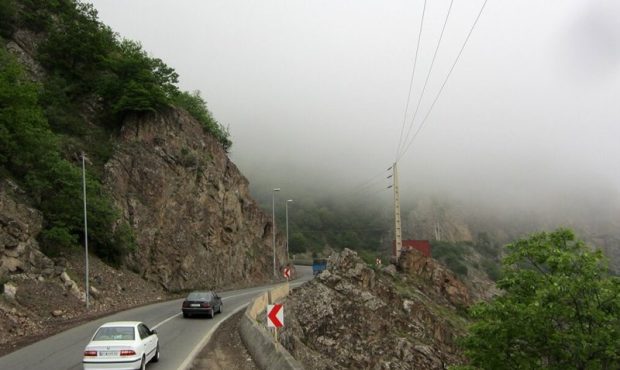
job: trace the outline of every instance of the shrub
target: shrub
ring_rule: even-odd
[[[216,121],[213,117],[199,91],[194,91],[193,93],[181,92],[175,95],[174,102],[178,106],[186,110],[197,120],[201,123],[206,132],[214,136],[227,152],[232,145],[232,144],[228,130]]]
[[[42,252],[48,256],[55,257],[62,255],[62,253],[75,247],[77,243],[77,237],[69,232],[68,228],[57,227],[53,227],[42,231],[39,237],[41,244]]]

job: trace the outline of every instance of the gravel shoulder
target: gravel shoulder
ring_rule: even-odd
[[[231,369],[244,370],[258,370],[258,368],[242,341],[239,332],[239,327],[242,316],[246,310],[241,310],[223,322],[214,333],[209,342],[198,355],[189,370],[227,370]]]

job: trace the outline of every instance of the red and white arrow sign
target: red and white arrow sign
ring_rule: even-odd
[[[283,304],[276,304],[274,305],[268,305],[267,310],[268,323],[268,327],[283,327],[284,318],[283,311]]]
[[[283,274],[286,279],[290,278],[291,273],[291,269],[289,267],[285,267],[283,270]]]

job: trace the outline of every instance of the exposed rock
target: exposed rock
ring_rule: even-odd
[[[64,312],[61,310],[55,310],[51,312],[51,315],[54,317],[58,317],[62,316]]]
[[[381,270],[385,273],[388,274],[393,277],[396,276],[397,272],[396,266],[392,264],[390,264]]]
[[[457,306],[462,302],[453,303],[449,294],[457,294],[448,288],[432,288],[433,280],[428,281],[429,290],[442,297],[430,297],[416,286],[425,279],[405,273],[383,269],[375,271],[364,263],[352,250],[346,250],[329,258],[328,268],[316,278],[293,291],[286,300],[285,326],[280,335],[280,342],[308,369],[445,369],[450,365],[461,364],[465,361],[454,339],[464,333],[465,320],[457,315]],[[440,276],[443,272],[429,271],[433,268],[442,269],[440,265],[428,264],[427,268],[432,276]]]
[[[101,295],[101,292],[93,286],[91,285],[89,288],[89,292],[90,296],[91,296],[96,299],[99,299]]]
[[[24,263],[20,260],[14,257],[4,256],[0,261],[0,268],[10,273],[16,273],[23,272],[24,270]]]
[[[147,279],[158,282],[170,290],[178,290],[221,286],[235,282],[239,284],[268,279],[272,268],[271,221],[258,207],[249,194],[248,183],[228,157],[221,145],[211,136],[204,133],[200,124],[184,111],[171,109],[163,113],[137,115],[126,120],[121,131],[116,152],[106,166],[106,184],[126,220],[135,232],[139,248],[126,262]],[[279,266],[284,259],[284,248],[277,248],[277,258]],[[282,240],[278,238],[278,245],[282,246]]]
[[[425,256],[414,250],[402,252],[399,261],[399,267],[407,274],[419,276],[431,283],[423,286],[431,289],[422,289],[426,292],[433,291],[438,295],[448,299],[450,303],[465,306],[471,304],[469,292],[465,284],[458,279],[454,273],[433,259]]]
[[[13,54],[28,73],[31,79],[35,81],[42,81],[45,75],[43,68],[41,66],[34,58],[36,54],[36,49],[37,45],[40,41],[40,36],[35,35],[33,32],[23,29],[21,29],[14,32],[12,36],[12,40],[9,41],[6,46],[7,50]]]
[[[4,296],[8,299],[10,300],[14,300],[17,292],[17,288],[14,284],[10,283],[5,283],[4,285],[3,292]]]
[[[10,278],[12,274],[27,273],[37,273],[47,266],[53,266],[53,262],[40,253],[36,238],[41,229],[42,219],[40,212],[17,200],[16,196],[21,196],[18,186],[6,179],[0,181],[0,278]]]
[[[68,276],[67,272],[62,272],[62,273],[60,276],[60,280],[66,285],[70,285],[74,284],[73,280]]]

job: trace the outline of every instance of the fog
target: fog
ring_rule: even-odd
[[[181,89],[201,91],[215,117],[230,130],[234,144],[230,155],[260,194],[281,186],[289,197],[347,193],[390,203],[386,170],[396,159],[424,0],[382,1],[219,0],[215,1],[95,0],[101,20],[124,37],[140,41],[146,50],[178,71]],[[489,0],[460,58],[421,131],[399,161],[402,197],[439,196],[484,209],[557,211],[563,221],[572,212],[579,218],[617,223],[620,217],[620,3],[613,0]],[[458,0],[454,3],[413,131],[427,113],[485,0]],[[405,133],[428,71],[450,0],[428,1]]]

